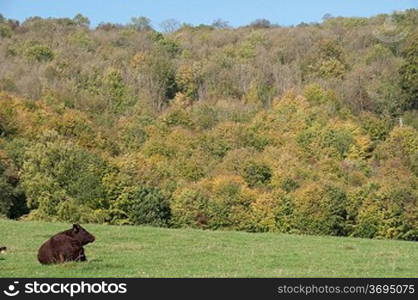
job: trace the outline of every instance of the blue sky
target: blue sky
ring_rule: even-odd
[[[29,16],[52,17],[72,17],[79,12],[89,17],[93,26],[101,22],[128,23],[133,16],[145,16],[151,19],[154,26],[158,29],[158,25],[165,19],[173,18],[179,21],[195,25],[200,24],[210,24],[214,20],[219,18],[228,21],[230,25],[235,26],[245,25],[258,18],[264,18],[281,25],[295,25],[301,22],[313,22],[320,21],[325,12],[335,16],[370,16],[382,13],[389,13],[396,10],[404,10],[408,8],[418,8],[418,0],[286,0],[200,0],[196,1],[188,0],[48,0],[0,0],[0,13],[6,17],[22,21]]]

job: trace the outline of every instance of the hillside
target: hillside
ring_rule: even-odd
[[[91,29],[88,18],[78,15],[73,18],[29,18],[23,24],[0,16],[0,215],[12,219],[39,221],[148,225],[163,227],[339,236],[417,241],[418,237],[418,23],[418,10],[412,9],[390,15],[379,15],[369,18],[329,18],[320,23],[283,27],[260,22],[233,29],[221,25],[182,26],[171,32],[160,33],[145,24],[147,19],[137,18],[127,25],[105,24]],[[393,24],[391,32],[386,26],[389,19]]]
[[[7,277],[418,277],[418,263],[416,259],[418,244],[413,242],[376,240],[332,237],[320,237],[267,233],[254,233],[194,230],[190,229],[167,229],[137,226],[86,225],[85,227],[97,237],[96,242],[86,247],[88,263],[69,263],[57,266],[41,266],[36,259],[37,248],[51,235],[68,228],[68,224],[59,223],[23,222],[0,220],[0,231],[8,234],[3,234],[0,244],[9,246],[9,251],[5,254],[0,254],[0,277]]]

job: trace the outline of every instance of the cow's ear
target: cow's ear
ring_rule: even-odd
[[[80,226],[77,224],[73,224],[73,232],[77,233],[79,230]]]

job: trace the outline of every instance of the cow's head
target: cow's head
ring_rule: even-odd
[[[78,224],[73,224],[72,232],[71,232],[73,237],[76,239],[83,245],[94,242],[95,241],[95,237],[82,227]]]

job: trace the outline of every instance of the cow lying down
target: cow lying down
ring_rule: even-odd
[[[86,261],[87,259],[85,255],[83,245],[94,242],[95,238],[93,235],[88,232],[78,224],[74,224],[72,229],[61,232],[55,235],[45,242],[40,248],[38,252],[38,259],[41,264],[51,264],[62,263],[72,261]]]

